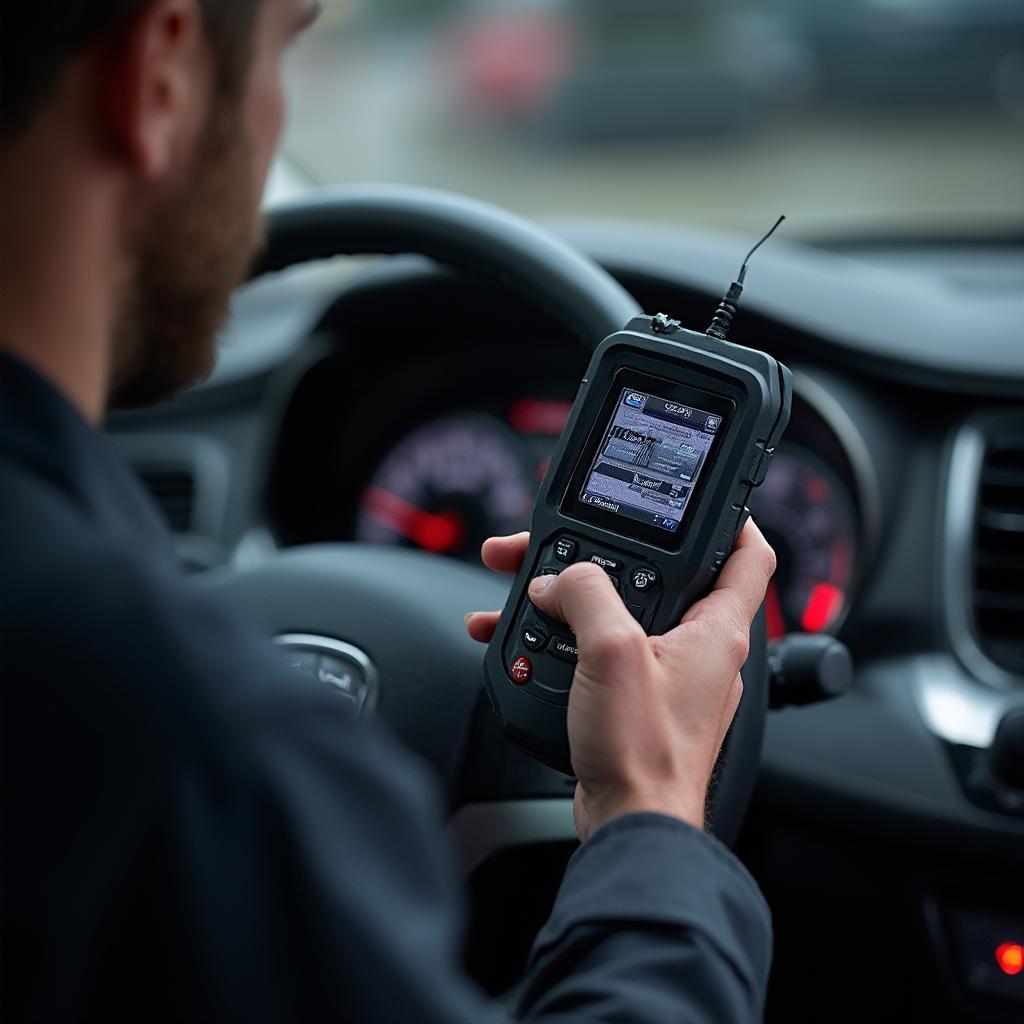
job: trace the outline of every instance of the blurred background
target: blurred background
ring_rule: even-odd
[[[755,231],[785,210],[790,234],[809,239],[1001,233],[1024,223],[1024,2],[1017,0],[467,0],[326,0],[323,18],[290,58],[291,118],[285,146],[286,169],[297,183],[326,184],[366,180],[412,182],[463,191],[529,215],[601,215]]]

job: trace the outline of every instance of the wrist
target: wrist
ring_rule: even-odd
[[[586,807],[589,827],[588,833],[593,833],[616,818],[639,813],[655,813],[675,818],[703,830],[706,792],[665,792],[661,790],[631,790],[610,794],[590,795],[584,787],[583,801]]]

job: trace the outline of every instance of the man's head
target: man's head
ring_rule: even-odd
[[[83,167],[100,168],[117,184],[116,227],[122,271],[118,278],[109,377],[114,404],[139,404],[163,397],[202,376],[212,367],[215,333],[231,292],[245,274],[260,240],[259,202],[283,118],[281,60],[286,44],[317,12],[312,0],[64,0],[57,6],[27,2],[6,5],[0,30],[0,158],[62,127],[82,138]]]

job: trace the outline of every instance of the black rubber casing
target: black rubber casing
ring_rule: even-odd
[[[578,542],[574,560],[588,560],[593,552],[621,564],[616,581],[632,611],[650,636],[673,629],[689,606],[709,591],[749,513],[746,506],[751,489],[762,482],[790,414],[792,390],[791,371],[768,354],[679,328],[667,335],[653,332],[651,317],[640,316],[602,342],[594,354],[537,497],[532,516],[530,544],[485,657],[484,683],[493,708],[508,738],[551,767],[572,774],[565,718],[574,663],[524,646],[523,628],[552,637],[571,637],[565,626],[539,613],[525,594],[530,581],[541,571],[565,568],[552,555],[560,538]],[[575,492],[581,478],[581,462],[589,463],[608,425],[609,392],[621,386],[615,379],[625,370],[710,396],[710,405],[731,407],[687,507],[678,534],[665,533],[665,540],[655,543],[650,534],[619,515],[603,517],[600,526],[579,507]],[[654,571],[658,583],[640,599],[628,589],[634,573]],[[532,676],[525,684],[513,681],[511,665],[522,656],[533,664]]]

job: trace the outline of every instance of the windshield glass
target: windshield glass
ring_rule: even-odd
[[[369,180],[419,183],[466,192],[530,215],[597,215],[755,230],[785,211],[792,234],[822,237],[1000,231],[1024,221],[1024,4],[1017,0],[395,0],[327,0],[321,22],[293,53],[289,73],[293,103],[284,153],[296,172],[314,184]]]

